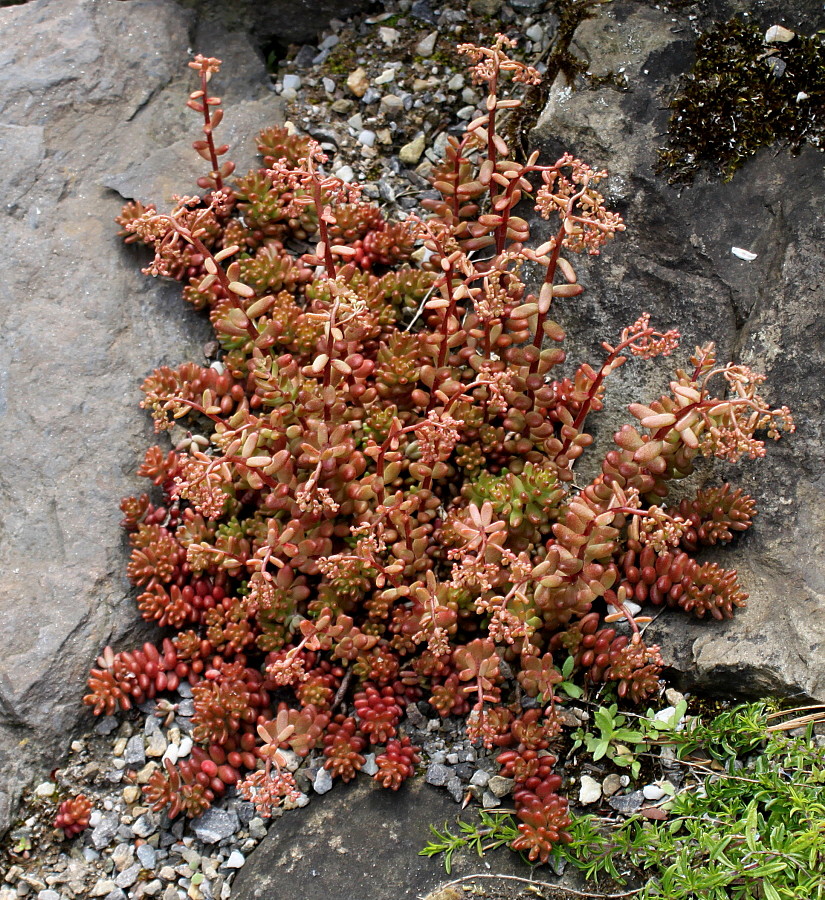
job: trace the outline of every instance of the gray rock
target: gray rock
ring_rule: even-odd
[[[131,197],[151,195],[163,204],[202,170],[189,144],[198,133],[198,120],[184,105],[193,81],[186,67],[190,45],[244,64],[227,68],[221,91],[229,105],[243,96],[256,127],[278,119],[278,104],[267,89],[265,70],[249,40],[239,31],[211,47],[199,16],[170,0],[142,0],[137,5],[86,0],[41,0],[0,10],[0,32],[15,36],[0,47],[0,142],[4,257],[0,368],[4,373],[0,410],[4,423],[0,442],[8,473],[25,469],[38,490],[34,494],[20,479],[0,476],[3,535],[0,550],[0,638],[5,649],[0,660],[0,830],[4,831],[21,788],[35,773],[54,767],[84,709],[81,702],[88,670],[104,645],[127,636],[132,646],[149,634],[136,612],[125,575],[126,550],[119,534],[119,497],[145,489],[133,475],[143,449],[151,443],[151,426],[137,405],[140,380],[159,364],[199,359],[207,328],[172,299],[177,289],[141,276],[133,252],[118,245],[112,221],[123,202],[105,183]],[[242,117],[228,108],[224,136],[235,147]],[[37,297],[38,316],[24,312],[33,297]],[[106,719],[99,732],[111,732],[117,721]],[[255,156],[251,144],[240,165],[248,165]],[[254,134],[246,121],[244,139]]]
[[[136,853],[141,865],[145,869],[154,871],[157,860],[157,852],[153,846],[145,842],[138,847]]]
[[[430,57],[433,54],[438,37],[438,31],[433,31],[419,41],[415,48],[415,53],[420,56],[426,58]]]
[[[95,727],[95,733],[102,735],[108,735],[118,728],[118,719],[114,716],[103,716]]]
[[[95,849],[100,850],[107,846],[115,836],[118,830],[120,824],[118,814],[113,812],[102,815],[100,822],[94,828],[91,835],[92,842]]]
[[[427,783],[437,787],[444,786],[447,782],[451,775],[450,769],[441,763],[435,762],[429,765],[425,776]]]
[[[130,843],[124,842],[116,846],[112,852],[111,857],[112,861],[119,872],[130,866],[134,861],[134,850]]]
[[[127,743],[123,757],[126,764],[142,766],[146,761],[146,757],[143,736],[137,733],[131,737]]]
[[[464,788],[461,779],[456,775],[452,775],[447,780],[444,786],[455,802],[461,802],[464,796]]]
[[[641,790],[637,790],[627,794],[619,795],[615,795],[609,798],[608,803],[613,809],[625,815],[630,815],[638,811],[644,803],[644,796]]]
[[[153,834],[157,829],[157,824],[154,818],[151,814],[146,814],[137,818],[132,825],[131,829],[134,835],[140,837],[147,837]]]
[[[490,779],[490,775],[483,770],[478,769],[473,775],[470,780],[471,785],[483,788],[486,787]]]
[[[256,840],[260,840],[266,835],[267,831],[264,821],[260,817],[255,817],[248,823],[248,829],[250,837]]]
[[[204,843],[212,844],[230,837],[239,829],[239,821],[237,815],[233,812],[215,808],[210,808],[199,817],[192,820],[191,827],[196,837]]]
[[[502,798],[506,796],[512,791],[515,784],[515,779],[496,775],[489,779],[488,785],[489,791],[498,798]]]
[[[250,855],[232,883],[232,900],[286,900],[297,897],[319,900],[339,900],[350,889],[361,900],[412,900],[424,896],[446,881],[442,859],[421,857],[417,854],[433,823],[454,822],[458,807],[445,791],[428,786],[419,779],[407,781],[398,792],[377,789],[368,779],[356,779],[321,797],[316,797],[304,811],[284,814]],[[484,863],[490,865],[488,872],[529,877],[529,870],[515,853],[504,849],[485,854]],[[479,871],[476,854],[454,854],[450,879]],[[410,839],[421,834],[421,840]]]
[[[117,886],[124,889],[132,886],[137,881],[141,868],[141,863],[135,863],[118,874],[115,880]]]
[[[318,49],[311,45],[305,43],[298,51],[292,61],[294,66],[298,68],[307,68],[313,65],[315,59],[318,55]],[[284,87],[297,90],[301,85],[300,79],[296,75],[284,75]],[[297,79],[297,84],[293,83],[287,84],[287,79]]]

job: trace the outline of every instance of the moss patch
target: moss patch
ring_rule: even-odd
[[[819,32],[809,38],[798,34],[787,43],[764,43],[765,29],[759,25],[734,18],[701,35],[697,43],[695,68],[685,76],[673,101],[667,145],[660,150],[658,169],[671,183],[691,181],[701,169],[728,182],[742,163],[763,147],[778,143],[786,145],[796,154],[806,143],[822,148],[825,129],[825,33]]]

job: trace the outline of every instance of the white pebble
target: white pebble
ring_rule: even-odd
[[[301,87],[302,83],[300,76],[293,74],[287,74],[283,76],[282,84],[283,83],[284,90],[293,90],[297,91]]]
[[[168,759],[172,764],[177,763],[179,756],[179,750],[177,746],[173,744],[170,744],[165,751],[162,757],[162,762]]]
[[[790,42],[795,36],[795,32],[780,25],[773,25],[767,29],[764,39],[765,43],[780,42]]]
[[[389,27],[381,27],[379,30],[379,36],[385,45],[391,47],[395,45],[400,37],[400,32],[393,28]]]
[[[599,782],[588,775],[582,775],[580,781],[579,802],[585,804],[589,804],[597,802],[601,798],[602,792],[602,788]]]
[[[658,800],[666,796],[666,791],[656,784],[650,784],[643,787],[643,794],[646,799],[653,801]]]
[[[237,850],[233,850],[224,864],[226,868],[240,869],[245,863],[245,856]]]

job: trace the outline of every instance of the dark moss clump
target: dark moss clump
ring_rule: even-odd
[[[805,143],[822,148],[825,131],[825,43],[822,32],[808,38],[798,34],[787,43],[764,43],[764,27],[734,18],[701,35],[696,46],[697,58],[693,70],[683,78],[678,94],[672,102],[667,145],[660,150],[658,169],[672,183],[690,181],[702,169],[725,181],[729,181],[743,161],[763,147],[782,142],[796,154]]]

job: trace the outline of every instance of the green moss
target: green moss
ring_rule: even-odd
[[[357,67],[356,56],[352,48],[345,42],[341,42],[335,47],[327,58],[325,65],[326,69],[330,74],[339,75],[347,75]]]
[[[734,18],[703,34],[697,42],[695,67],[683,79],[673,103],[667,145],[660,150],[658,171],[666,175],[671,183],[691,181],[701,169],[712,175],[728,182],[743,162],[762,148],[777,143],[786,144],[795,154],[807,143],[821,148],[825,126],[825,45],[823,31],[809,37],[798,34],[788,43],[764,43],[764,27]]]

